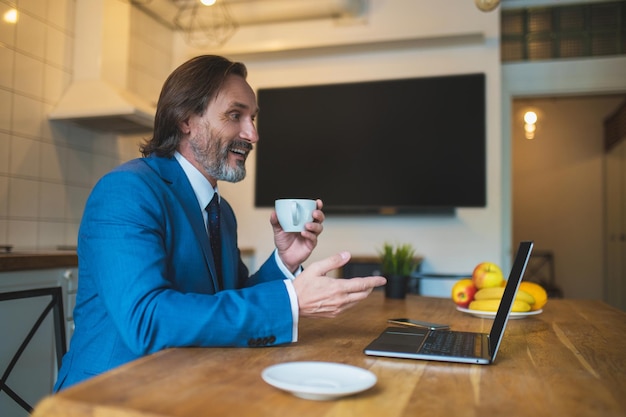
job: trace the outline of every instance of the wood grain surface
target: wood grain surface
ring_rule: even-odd
[[[403,317],[451,324],[453,329],[488,332],[493,320],[474,317],[457,311],[451,300],[410,295],[404,300],[387,300],[381,291],[375,291],[369,298],[336,319],[301,319],[298,343],[277,347],[253,348],[179,348],[166,350],[133,362],[45,399],[35,408],[34,417],[122,416],[126,417],[169,416],[182,417],[215,416],[296,416],[300,417],[343,416],[588,416],[626,416],[626,314],[599,301],[579,300],[550,300],[540,315],[509,321],[496,361],[491,365],[474,365],[373,357],[363,354],[363,348],[386,327],[388,318]],[[350,364],[370,370],[378,377],[377,385],[367,391],[333,401],[317,401],[301,399],[271,386],[262,380],[261,373],[267,366],[290,361],[326,361]]]

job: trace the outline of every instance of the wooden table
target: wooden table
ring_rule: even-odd
[[[453,329],[489,332],[492,320],[473,317],[457,311],[451,300],[409,295],[406,300],[385,300],[381,291],[375,291],[369,298],[336,319],[302,319],[300,326],[300,342],[287,346],[263,348],[183,348],[166,350],[131,363],[45,399],[35,408],[34,417],[122,416],[126,417],[169,416],[183,417],[216,416],[312,416],[495,416],[626,416],[626,314],[599,301],[565,300],[550,300],[542,314],[524,319],[510,320],[495,363],[491,365],[473,365],[371,357],[362,354],[363,348],[385,328],[387,318],[404,316],[424,320],[450,323]],[[266,384],[261,378],[261,372],[268,366],[284,362],[309,360],[340,362],[370,369],[378,378],[377,384],[365,392],[333,401],[316,401],[301,399]]]

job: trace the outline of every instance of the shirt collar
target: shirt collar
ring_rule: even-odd
[[[218,192],[218,199],[219,195],[217,187],[213,188],[207,178],[180,153],[176,150],[175,157],[181,166],[191,184],[201,210],[204,210],[211,200],[214,194]]]

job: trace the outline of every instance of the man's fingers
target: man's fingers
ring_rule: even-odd
[[[313,263],[306,269],[314,271],[315,275],[325,275],[332,270],[337,269],[345,265],[349,261],[351,256],[349,252],[343,251],[332,256]]]
[[[334,317],[367,297],[375,287],[381,286],[386,283],[386,279],[381,276],[358,277],[347,279],[330,278],[325,275],[330,271],[342,267],[350,260],[350,252],[343,251],[322,260],[313,263],[300,275],[293,282],[298,297],[300,314],[304,316],[323,317]]]
[[[373,288],[381,286],[386,284],[386,279],[381,276],[371,276],[367,277],[359,277],[342,280],[345,282],[346,286],[345,288],[347,292],[352,293],[357,293],[364,292],[369,293]]]

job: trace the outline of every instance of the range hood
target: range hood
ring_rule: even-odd
[[[48,116],[50,120],[65,121],[90,129],[113,133],[128,134],[147,132],[153,129],[155,107],[127,89],[128,82],[131,4],[116,0],[76,0],[75,43],[73,68],[74,72],[73,80],[57,105]]]

